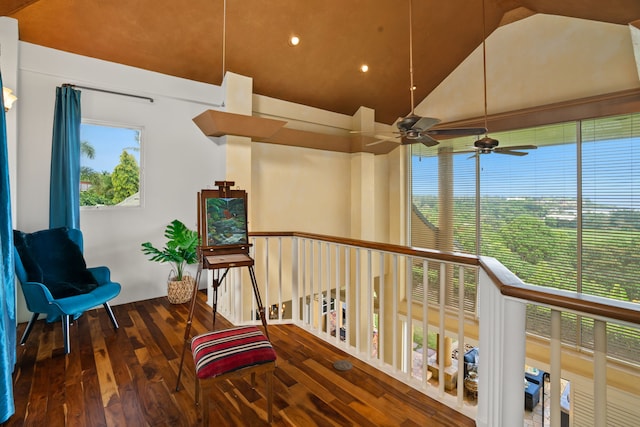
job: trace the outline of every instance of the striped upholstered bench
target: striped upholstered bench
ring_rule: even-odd
[[[199,396],[212,388],[216,381],[240,377],[250,373],[252,386],[255,386],[255,376],[264,372],[266,376],[267,394],[266,392],[268,421],[272,422],[273,384],[273,374],[276,363],[276,354],[270,342],[256,326],[242,326],[223,330],[201,334],[193,338],[191,346],[196,372],[196,404],[199,404]],[[208,417],[209,413],[208,402],[206,395],[203,400],[203,409],[204,425],[208,425]],[[206,385],[202,384],[203,380],[207,380]]]

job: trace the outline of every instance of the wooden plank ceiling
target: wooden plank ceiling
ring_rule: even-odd
[[[409,73],[409,0],[271,0],[225,0],[216,0],[192,0],[185,2],[169,0],[102,1],[37,0],[3,0],[0,4],[0,14],[19,19],[20,40],[48,47],[202,82],[220,85],[224,70],[252,77],[255,93],[353,116],[360,105],[375,109],[377,122],[390,124],[410,112]],[[413,0],[414,79],[416,86],[416,102],[424,98],[481,43],[483,0]],[[485,0],[487,35],[498,27],[537,13],[562,15],[619,24],[640,26],[640,0],[609,0],[604,6],[601,0]],[[300,36],[301,44],[292,48],[287,41],[292,34]],[[358,68],[366,62],[370,72],[362,73]],[[227,40],[223,56],[223,34]]]

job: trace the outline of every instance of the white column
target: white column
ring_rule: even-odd
[[[376,210],[375,199],[376,195],[375,182],[375,168],[374,155],[370,153],[364,153],[361,152],[352,154],[351,165],[351,238],[374,241],[375,239],[375,226]],[[370,133],[374,132],[374,110],[361,106],[352,119],[352,125],[354,130]]]
[[[375,182],[374,154],[363,152],[352,154],[351,163],[351,237],[357,239],[373,241],[375,237],[375,186],[371,184]]]
[[[561,346],[561,312],[554,309],[551,312],[551,326],[550,349],[550,395],[552,399],[550,407],[550,422],[552,426],[559,426],[561,419],[560,403],[561,387],[561,355],[562,351]]]
[[[479,275],[479,305],[478,310],[480,327],[479,354],[478,410],[476,424],[482,427],[505,427],[522,425],[524,414],[524,394],[525,334],[526,305],[521,302],[503,297],[497,287],[482,269]]]
[[[594,405],[594,425],[599,426],[607,424],[607,358],[607,341],[606,322],[601,320],[594,320]]]
[[[249,199],[248,206],[249,209],[248,216],[249,225],[252,223],[251,195],[252,171],[251,139],[247,137],[231,136],[224,137],[226,141],[226,180],[234,181],[239,188],[247,191]],[[224,93],[224,102],[227,112],[252,116],[252,78],[243,76],[229,72],[226,72],[222,86]]]
[[[246,191],[248,196],[247,209],[249,231],[251,231],[256,209],[252,209],[252,143],[249,137],[229,136],[221,137],[226,148],[226,176],[218,178],[235,182],[235,187]],[[232,292],[229,310],[233,313],[235,322],[248,322],[255,311],[255,300],[247,268],[241,269],[232,269],[227,276],[226,281]],[[228,72],[224,76],[222,87],[224,95],[224,105],[227,112],[251,116],[253,108],[252,78]]]

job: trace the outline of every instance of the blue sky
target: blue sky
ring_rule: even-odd
[[[131,147],[140,147],[136,137],[139,133],[139,129],[132,129],[83,123],[81,127],[81,141],[87,141],[95,148],[95,155],[94,159],[89,159],[85,156],[81,156],[81,165],[90,167],[98,172],[106,171],[110,173],[119,162],[119,158],[124,148]],[[140,151],[128,150],[136,159],[140,166]]]
[[[481,178],[481,193],[485,196],[516,197],[576,197],[576,144],[564,144],[543,147],[529,151],[527,156],[519,157],[493,153],[480,156]],[[640,138],[611,140],[584,143],[582,148],[583,176],[583,195],[585,199],[597,199],[603,203],[640,209]],[[470,158],[470,152],[454,156],[454,196],[473,196],[475,192],[475,158]],[[414,184],[414,194],[437,195],[438,160],[433,157],[420,159],[413,156],[412,163],[413,178],[427,183],[424,188],[417,188]]]

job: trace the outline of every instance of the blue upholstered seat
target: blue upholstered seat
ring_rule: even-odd
[[[116,329],[118,324],[108,302],[119,294],[121,289],[120,283],[111,282],[109,269],[105,267],[86,268],[82,254],[83,244],[82,232],[76,229],[58,228],[30,233],[14,232],[15,271],[23,292],[28,310],[33,313],[22,337],[21,344],[25,343],[40,314],[46,314],[48,323],[62,319],[63,334],[65,353],[70,353],[69,326],[71,318],[76,319],[84,312],[99,305],[103,305]],[[55,263],[61,264],[55,266],[59,271],[52,273],[46,270]]]

